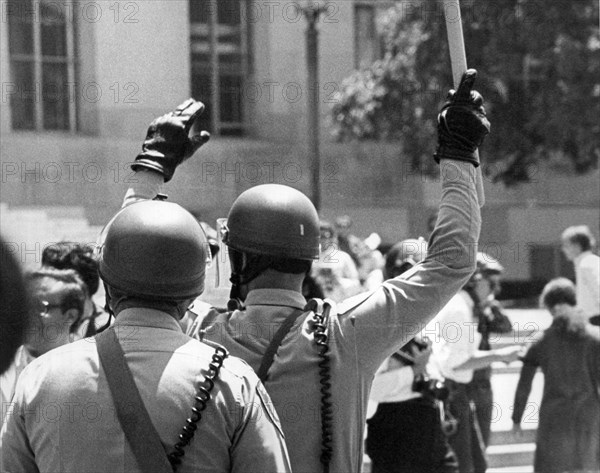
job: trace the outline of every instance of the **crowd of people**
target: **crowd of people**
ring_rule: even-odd
[[[472,254],[479,237],[481,216],[472,169],[480,164],[477,150],[490,128],[480,95],[472,89],[476,73],[469,70],[440,113],[436,162],[455,170],[451,177],[442,172],[442,198],[429,237],[401,241],[384,252],[375,233],[364,240],[350,233],[352,220],[345,215],[332,223],[322,220],[308,197],[291,187],[273,184],[250,187],[234,201],[227,219],[211,229],[177,204],[163,201],[159,192],[180,165],[208,141],[209,135],[192,126],[205,107],[191,99],[153,122],[133,166],[135,176],[119,211],[104,228],[96,248],[66,241],[45,250],[40,268],[23,276],[7,248],[2,247],[0,333],[2,412],[0,470],[10,472],[156,471],[346,473],[361,472],[365,445],[374,473],[485,472],[493,401],[490,379],[492,362],[524,360],[512,418],[517,431],[537,366],[546,375],[534,471],[542,473],[600,469],[599,434],[600,428],[600,335],[590,324],[599,319],[599,258],[591,252],[595,243],[588,227],[569,227],[562,236],[564,254],[576,264],[576,285],[564,279],[549,281],[540,299],[553,317],[552,326],[527,351],[523,346],[491,347],[490,333],[508,333],[513,327],[497,299],[504,269],[499,261],[483,253]],[[231,272],[231,295],[226,308],[202,301],[208,263],[219,249],[218,240],[226,244]],[[101,309],[92,300],[102,282],[107,302]]]

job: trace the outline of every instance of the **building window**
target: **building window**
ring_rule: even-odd
[[[202,117],[202,125],[212,133],[237,136],[244,134],[246,119],[246,113],[243,93],[246,79],[249,73],[249,33],[246,10],[246,0],[190,0],[191,41],[192,89],[193,97],[204,102],[208,110]]]
[[[11,84],[5,88],[10,92],[11,122],[13,130],[47,130],[76,131],[77,127],[76,95],[74,91],[75,81],[75,23],[66,2],[59,2],[44,0],[20,0],[6,5],[8,26]]]
[[[377,60],[383,58],[383,44],[377,26],[378,16],[392,5],[388,2],[378,2],[375,0],[356,0],[354,6],[355,50],[355,69],[364,69],[369,67]]]

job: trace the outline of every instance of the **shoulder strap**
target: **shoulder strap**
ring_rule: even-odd
[[[277,353],[278,349],[286,335],[288,334],[297,318],[305,312],[302,310],[296,309],[285,319],[271,341],[262,359],[262,361],[257,374],[262,383],[264,384],[268,377],[268,372],[273,363],[275,354]]]
[[[143,472],[172,473],[173,470],[167,458],[165,449],[145,407],[128,366],[125,360],[124,353],[117,339],[114,328],[110,328],[96,336],[97,348],[101,364],[105,372],[111,394],[113,398],[118,419],[139,466]]]

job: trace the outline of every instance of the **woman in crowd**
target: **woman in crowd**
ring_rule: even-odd
[[[600,471],[600,337],[598,329],[588,324],[586,314],[576,307],[576,288],[569,279],[559,278],[551,281],[545,287],[541,296],[541,304],[552,314],[553,322],[540,339],[531,346],[524,358],[522,370],[515,397],[513,417],[514,429],[518,432],[537,367],[541,367],[544,377],[544,390],[539,414],[534,471],[541,473],[557,473],[577,471]]]

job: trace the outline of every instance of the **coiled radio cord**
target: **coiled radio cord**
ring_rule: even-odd
[[[331,307],[328,303],[324,303],[322,313],[315,312],[314,317],[315,339],[318,349],[318,354],[320,358],[318,365],[319,369],[321,401],[321,418],[322,444],[320,460],[323,466],[324,473],[329,473],[329,467],[332,455],[333,445],[333,437],[332,433],[333,425],[333,407],[331,391],[331,371],[327,330],[327,323]]]
[[[175,444],[173,452],[168,455],[168,459],[175,473],[181,463],[182,458],[185,454],[184,448],[190,443],[196,432],[198,423],[202,417],[202,413],[206,408],[211,398],[211,392],[215,385],[215,381],[218,377],[221,368],[225,359],[228,355],[227,350],[220,346],[216,346],[214,354],[212,356],[212,360],[209,364],[208,374],[204,376],[204,379],[199,384],[195,398],[195,403],[192,409],[192,415],[186,420],[186,424],[179,435],[179,441]]]

